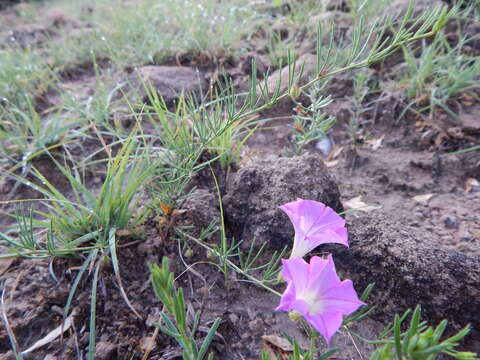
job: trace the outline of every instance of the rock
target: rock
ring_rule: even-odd
[[[443,222],[446,228],[453,229],[458,228],[459,224],[458,220],[455,216],[445,215],[442,218],[442,222]]]
[[[117,346],[111,343],[107,342],[98,342],[96,346],[95,357],[96,360],[112,360],[117,358]]]
[[[64,27],[76,28],[81,26],[81,22],[65,11],[59,8],[49,8],[44,11],[41,16],[49,27],[61,28]]]
[[[370,283],[375,282],[375,287],[368,304],[376,306],[375,315],[385,320],[390,320],[394,313],[400,313],[421,303],[424,319],[434,324],[445,318],[454,329],[470,324],[478,330],[480,322],[480,258],[466,255],[440,246],[438,239],[429,239],[428,234],[422,233],[414,234],[413,230],[376,214],[354,219],[349,227],[350,248],[326,246],[322,248],[332,251],[338,270],[342,273],[342,277],[350,277],[354,282],[356,289],[360,292]],[[472,334],[471,339],[480,334]]]
[[[196,230],[200,231],[207,228],[213,221],[220,222],[220,212],[218,206],[218,200],[216,196],[206,189],[197,189],[191,196],[187,198],[182,206],[182,210],[186,210],[182,217],[188,225],[193,225]]]
[[[127,87],[136,92],[142,101],[146,103],[150,102],[145,88],[150,84],[157,93],[159,97],[163,97],[167,105],[172,105],[182,92],[186,93],[197,94],[202,90],[206,90],[207,83],[202,74],[191,68],[178,66],[151,66],[138,67],[129,77]]]
[[[295,75],[299,73],[303,64],[303,72],[302,76],[298,85],[302,85],[304,82],[308,81],[311,76],[315,73],[316,69],[316,55],[306,53],[299,57],[296,62]],[[267,88],[270,94],[273,94],[277,88],[280,81],[280,94],[284,93],[288,90],[289,74],[289,69],[288,65],[281,69],[277,70],[270,75],[268,79]]]
[[[271,248],[282,248],[286,245],[291,245],[294,233],[293,228],[287,216],[277,208],[281,205],[299,198],[320,201],[338,212],[343,211],[338,188],[319,156],[306,154],[300,157],[265,159],[243,167],[236,173],[230,176],[228,180],[226,194],[223,199],[226,221],[235,238],[244,241],[245,246],[249,246],[255,238],[257,246],[266,243],[271,244]]]
[[[480,120],[478,114],[480,110],[480,104],[475,104],[474,106],[468,109],[462,109],[458,117],[461,123],[462,129],[464,133],[475,135],[480,135]]]

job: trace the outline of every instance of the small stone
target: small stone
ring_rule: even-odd
[[[333,147],[333,143],[329,136],[326,136],[324,137],[316,143],[315,147],[326,157],[329,155]]]
[[[249,322],[249,328],[253,331],[262,331],[264,326],[263,325],[263,321],[260,319],[256,319]]]
[[[449,215],[445,215],[442,217],[442,221],[447,229],[454,229],[458,228],[459,224],[458,219],[454,216]]]
[[[239,317],[236,314],[232,313],[233,314],[229,314],[229,320],[234,324],[235,324],[239,321]]]

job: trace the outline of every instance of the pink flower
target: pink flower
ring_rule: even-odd
[[[341,217],[332,209],[317,201],[297,199],[297,201],[291,202],[280,206],[280,209],[288,215],[295,229],[295,235],[293,248],[290,258],[298,257],[302,257],[319,245],[325,243],[337,243],[342,244],[348,247],[347,230],[345,227],[345,220]]]
[[[336,273],[335,266],[331,254],[326,260],[316,256],[312,257],[309,264],[300,257],[283,260],[282,276],[286,280],[288,285],[281,298],[280,305],[275,309],[285,311],[296,310],[320,333],[324,336],[328,344],[334,334],[341,326],[344,315],[349,315],[365,304],[358,299],[351,280],[340,281]]]

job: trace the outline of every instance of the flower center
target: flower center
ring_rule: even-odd
[[[313,315],[319,314],[322,312],[323,308],[323,304],[321,300],[317,295],[315,292],[306,290],[297,298],[305,302],[308,306],[308,312]]]

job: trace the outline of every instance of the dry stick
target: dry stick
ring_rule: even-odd
[[[156,339],[159,333],[159,329],[160,328],[156,327],[152,336],[147,346],[147,348],[142,359],[143,360],[147,360],[155,344]]]
[[[359,349],[355,341],[350,332],[349,328],[346,326],[344,326],[348,335],[354,346],[361,359],[362,360],[363,360],[363,358],[362,354]]]
[[[111,161],[113,160],[111,152],[111,150],[107,145],[103,137],[96,126],[92,121],[91,125],[94,131],[102,144],[103,147],[108,156],[109,160]]]
[[[12,329],[8,320],[6,308],[4,298],[6,290],[4,285],[2,290],[1,301],[1,311],[3,322],[4,320],[6,330],[9,338],[12,344],[12,350],[17,360],[18,359],[22,359],[22,358],[21,354],[17,351],[19,350],[19,346],[14,334],[13,329]]]

